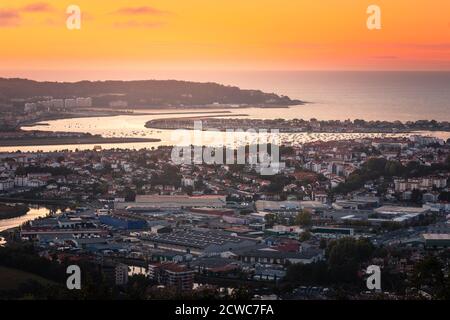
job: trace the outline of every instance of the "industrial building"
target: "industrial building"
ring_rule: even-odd
[[[392,221],[392,222],[403,223],[416,220],[425,215],[429,212],[429,208],[417,207],[390,206],[383,206],[374,210],[374,212],[382,219],[388,219]]]
[[[115,209],[127,209],[131,210],[136,209],[165,209],[172,210],[190,208],[224,208],[226,205],[226,196],[216,195],[197,196],[177,195],[137,195],[135,201],[136,202],[121,202],[115,203]]]
[[[423,234],[422,236],[424,239],[425,243],[425,247],[429,249],[439,249],[450,248],[450,234]]]
[[[256,203],[256,210],[259,211],[271,212],[275,213],[280,212],[293,212],[297,213],[300,210],[308,210],[312,212],[319,212],[327,209],[328,206],[318,201],[275,201],[258,200]]]
[[[238,253],[239,259],[240,261],[250,263],[262,263],[283,265],[288,262],[293,263],[298,263],[307,264],[319,261],[324,258],[324,254],[322,250],[308,250],[300,252],[282,252],[274,250],[266,250],[256,250],[242,251]]]
[[[174,232],[163,234],[142,236],[142,240],[151,244],[154,248],[173,251],[190,253],[194,255],[212,255],[219,254],[226,251],[231,251],[235,249],[249,248],[257,244],[256,240],[245,239],[236,236],[232,236],[222,232],[214,231],[186,230],[179,230]]]
[[[133,219],[128,218],[109,215],[101,215],[100,214],[99,219],[102,224],[110,226],[116,229],[129,230],[140,230],[146,228],[148,226],[145,220]]]
[[[311,232],[315,234],[330,237],[337,237],[354,236],[354,229],[352,228],[343,228],[331,227],[327,227],[323,226],[325,227],[312,227]]]

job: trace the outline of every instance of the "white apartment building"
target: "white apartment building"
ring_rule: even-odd
[[[0,191],[6,191],[10,190],[14,188],[14,180],[9,180],[9,179],[7,180],[1,180],[0,183]]]
[[[65,99],[64,103],[64,107],[67,108],[72,108],[77,106],[77,100],[75,99]]]
[[[84,98],[80,97],[76,99],[76,106],[79,107],[91,107],[92,105],[92,98],[88,97],[89,98]]]
[[[28,177],[26,176],[16,176],[14,182],[16,187],[24,187],[28,186]]]

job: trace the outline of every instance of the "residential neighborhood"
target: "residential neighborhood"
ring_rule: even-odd
[[[94,150],[66,152],[3,154],[0,160],[0,197],[12,201],[28,201],[38,206],[59,208],[48,215],[25,223],[19,229],[7,232],[4,237],[10,242],[33,245],[41,256],[51,261],[84,260],[95,262],[113,285],[123,288],[133,276],[140,275],[162,288],[171,288],[180,294],[195,294],[207,289],[224,296],[228,289],[246,287],[250,297],[275,295],[280,299],[332,298],[342,294],[354,298],[367,298],[368,292],[363,289],[365,267],[374,264],[380,266],[389,281],[383,293],[389,298],[430,297],[445,294],[424,283],[416,285],[412,282],[423,259],[431,259],[448,273],[448,249],[450,242],[450,215],[449,188],[450,146],[448,141],[413,136],[409,138],[371,138],[347,141],[313,142],[300,146],[283,146],[280,159],[287,164],[278,175],[260,176],[253,165],[172,164],[170,147],[136,150]],[[360,261],[350,265],[336,266],[334,260],[345,259],[346,250],[364,250]],[[304,272],[318,274],[305,280]],[[339,247],[344,256],[334,257]],[[346,273],[356,267],[354,275]],[[343,290],[341,283],[351,284]]]

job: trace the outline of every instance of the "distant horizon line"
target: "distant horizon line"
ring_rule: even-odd
[[[181,73],[188,72],[196,72],[200,73],[209,72],[234,73],[312,73],[420,73],[437,73],[441,74],[450,73],[450,70],[397,70],[347,70],[331,69],[325,70],[321,69],[313,70],[304,70],[300,69],[296,70],[269,69],[265,70],[216,70],[212,69],[208,70],[182,70],[169,69],[165,70],[159,70],[149,71],[149,73],[179,72]],[[152,78],[152,75],[149,74],[149,77],[131,78],[122,77],[124,78],[114,77],[93,79],[93,78],[86,79],[81,78],[76,80],[72,79],[68,80],[52,80],[49,78],[43,78],[37,79],[34,77],[29,77],[21,75],[14,76],[12,75],[3,75],[3,71],[0,70],[0,79],[12,80],[15,79],[26,80],[38,82],[62,82],[73,83],[86,81],[90,82],[107,81],[145,81],[156,80],[165,81],[163,80],[202,82],[202,81],[179,79],[168,76],[167,78],[161,79],[161,77]],[[31,70],[35,72],[43,72],[41,71],[61,73],[62,72],[70,72],[70,70],[53,70],[42,69],[38,70]],[[77,69],[72,72],[81,73]],[[105,72],[110,70],[103,70],[99,72]],[[212,80],[207,82],[217,82]],[[89,73],[93,71],[85,71]]]

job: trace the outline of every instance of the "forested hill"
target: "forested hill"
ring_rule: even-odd
[[[106,105],[111,101],[120,100],[127,101],[130,106],[187,106],[201,106],[215,103],[224,104],[244,104],[266,106],[274,105],[283,106],[302,104],[300,100],[292,100],[288,97],[256,90],[242,90],[238,87],[226,86],[215,83],[200,83],[183,81],[165,80],[119,81],[84,81],[71,83],[67,82],[40,82],[23,79],[10,79],[0,78],[0,102],[7,103],[13,99],[28,99],[34,97],[68,98],[75,97],[92,97],[95,106]]]

